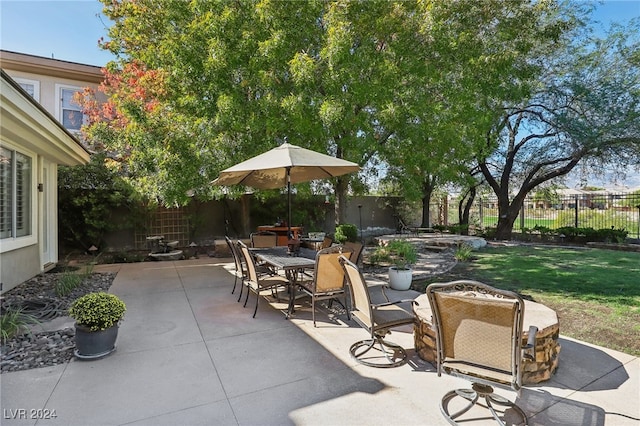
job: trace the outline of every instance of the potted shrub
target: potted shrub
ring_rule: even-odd
[[[76,357],[83,359],[96,359],[106,356],[115,350],[115,343],[117,336],[119,324],[123,317],[126,309],[124,302],[115,295],[103,292],[96,292],[87,294],[75,300],[69,310],[69,315],[76,320],[75,329]]]
[[[376,263],[381,261],[393,264],[389,268],[389,284],[392,289],[399,290],[409,290],[412,280],[412,270],[410,266],[417,261],[417,251],[414,245],[407,240],[399,239],[390,241],[386,246],[379,246],[371,256],[371,262]]]

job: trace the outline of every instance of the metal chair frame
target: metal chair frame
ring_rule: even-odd
[[[331,247],[334,241],[333,236],[329,235],[325,235],[321,244],[321,249],[323,249]]]
[[[254,319],[257,312],[261,291],[269,289],[273,292],[275,288],[282,286],[289,286],[289,280],[283,276],[275,275],[267,275],[259,276],[257,272],[257,266],[253,257],[249,251],[248,247],[239,240],[238,244],[243,255],[247,269],[247,275],[245,280],[245,284],[247,287],[247,292],[243,306],[246,307],[249,295],[252,290],[256,295],[256,302],[253,314]]]
[[[521,343],[523,327],[524,302],[520,296],[512,292],[498,289],[476,281],[459,280],[448,283],[434,283],[428,286],[426,292],[432,309],[433,323],[436,333],[436,362],[438,377],[443,373],[471,381],[472,389],[458,389],[447,392],[441,400],[440,410],[450,424],[457,425],[456,419],[466,413],[482,400],[498,424],[506,425],[500,417],[510,409],[523,421],[519,424],[527,424],[528,420],[523,410],[514,403],[494,392],[494,386],[519,391],[522,385],[521,360],[523,356],[532,358],[531,352],[535,345],[536,326],[529,329],[529,340],[523,348]],[[468,403],[453,414],[448,405],[457,397],[463,398]],[[501,412],[497,411],[497,406],[507,407]]]
[[[244,284],[244,280],[246,276],[246,272],[241,259],[241,255],[238,251],[237,247],[229,237],[225,235],[225,239],[235,263],[235,271],[234,276],[235,276],[233,289],[232,290],[232,294],[234,294],[236,287],[238,279],[239,277],[241,282],[240,290],[240,298],[242,293],[242,289]],[[239,298],[238,301],[241,299]]]
[[[350,320],[347,297],[348,293],[345,288],[345,278],[344,271],[338,260],[339,256],[344,255],[349,255],[353,252],[340,245],[319,250],[316,254],[316,258],[312,280],[306,280],[296,283],[302,292],[310,296],[312,303],[312,315],[314,327],[316,327],[316,302],[329,299],[332,301],[338,299],[341,295],[344,299],[343,307],[347,310],[347,315]]]
[[[351,293],[351,298],[353,305],[351,315],[358,324],[370,332],[370,338],[356,342],[350,348],[350,352],[353,359],[362,364],[373,367],[384,368],[397,367],[407,362],[408,356],[404,348],[383,338],[390,333],[390,329],[400,326],[413,324],[415,320],[414,314],[406,311],[397,305],[405,302],[417,303],[412,299],[405,299],[392,302],[385,295],[382,286],[369,287],[357,265],[342,255],[338,260],[345,270],[345,274]],[[373,288],[379,288],[386,302],[375,304],[371,301],[371,292]],[[364,356],[373,349],[377,350],[382,356],[368,358]]]

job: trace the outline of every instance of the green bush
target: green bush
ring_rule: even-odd
[[[77,299],[73,302],[69,311],[69,315],[76,320],[78,324],[86,327],[93,331],[105,330],[117,324],[123,317],[126,310],[126,305],[117,296],[103,292],[96,292],[87,294]]]
[[[610,229],[600,229],[596,231],[596,235],[597,241],[606,242],[618,243],[622,243],[625,241],[629,231],[622,229],[614,229],[613,227]]]
[[[497,227],[486,227],[484,230],[484,232],[482,234],[486,239],[491,240],[495,239],[495,238],[497,231]]]
[[[390,241],[387,245],[377,247],[375,251],[369,257],[370,262],[374,264],[387,263],[392,263],[399,269],[407,269],[409,265],[414,264],[417,260],[417,250],[413,244],[406,240],[397,239]]]
[[[335,241],[340,244],[344,244],[346,242],[356,242],[358,238],[358,231],[356,226],[352,224],[341,224],[336,227],[336,231],[334,237]]]
[[[466,234],[468,234],[469,225],[467,224],[453,224],[446,227],[449,232],[455,234],[461,235]]]

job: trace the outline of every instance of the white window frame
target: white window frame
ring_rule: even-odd
[[[37,187],[37,170],[39,162],[36,153],[22,148],[18,148],[2,141],[2,147],[11,151],[16,152],[31,159],[31,165],[30,218],[31,223],[30,228],[30,234],[25,236],[17,237],[15,235],[4,238],[0,238],[0,253],[6,252],[33,245],[37,244],[37,236],[38,232],[37,223],[38,208],[37,199],[38,194]],[[15,215],[15,198],[12,201],[12,215]]]
[[[60,84],[56,84],[55,87],[56,100],[55,105],[55,115],[60,124],[64,125],[64,121],[62,103],[62,90],[70,90],[78,92],[82,92],[84,89],[83,87],[68,85]],[[73,134],[80,134],[80,129],[71,129],[67,128],[67,130]],[[82,125],[87,124],[87,117],[83,112],[82,119]],[[78,106],[78,111],[82,112],[82,108]]]
[[[34,89],[34,93],[33,97],[35,101],[40,102],[40,81],[17,77],[13,79],[18,83],[21,84],[29,84],[33,85]]]

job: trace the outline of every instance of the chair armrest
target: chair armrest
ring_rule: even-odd
[[[527,344],[522,348],[522,354],[523,358],[530,360],[535,360],[535,350],[536,336],[538,329],[536,326],[531,326],[529,327]]]
[[[394,305],[402,303],[411,303],[416,305],[420,305],[413,299],[401,299],[403,300],[399,300],[391,302],[392,301],[379,304],[372,304],[372,308],[373,306],[374,308],[387,306]]]

